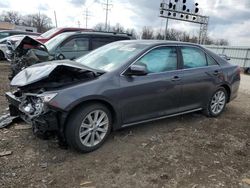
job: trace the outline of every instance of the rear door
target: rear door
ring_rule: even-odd
[[[181,105],[181,111],[191,110],[203,107],[208,101],[210,97],[214,91],[216,87],[221,81],[220,77],[221,75],[221,69],[214,59],[206,54],[203,50],[198,47],[190,46],[183,46],[179,47],[182,57],[182,70],[180,75],[182,88]]]
[[[179,111],[179,101],[181,93],[181,88],[178,82],[177,57],[177,51],[175,46],[166,46],[162,47],[158,47],[150,51],[137,60],[134,64],[143,64],[147,67],[148,75],[142,76],[131,76],[121,75],[120,79],[121,91],[121,102],[120,104],[122,112],[123,119],[123,123],[126,124],[145,120],[164,116],[175,113]]]

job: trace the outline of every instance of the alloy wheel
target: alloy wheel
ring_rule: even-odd
[[[226,103],[226,96],[225,92],[224,92],[221,90],[220,90],[216,92],[213,97],[211,102],[210,107],[211,111],[216,115],[220,113],[221,113],[222,109],[223,110]]]
[[[79,131],[79,135],[81,143],[85,146],[90,147],[96,146],[98,144],[103,140],[108,131],[110,121],[109,123],[109,120],[108,115],[102,110],[94,110],[87,114],[81,124]]]

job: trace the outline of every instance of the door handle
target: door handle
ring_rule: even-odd
[[[182,79],[178,76],[175,76],[170,80],[175,81],[180,81]]]

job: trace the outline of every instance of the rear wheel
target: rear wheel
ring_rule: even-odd
[[[227,102],[228,96],[227,91],[222,87],[215,92],[214,93],[210,99],[205,110],[204,111],[205,114],[210,117],[216,117],[220,115],[224,110]]]
[[[110,111],[104,105],[98,104],[90,104],[92,105],[83,106],[74,111],[71,115],[66,125],[65,134],[66,140],[70,147],[82,152],[90,152],[95,150],[101,146],[104,143],[110,132],[112,123]]]

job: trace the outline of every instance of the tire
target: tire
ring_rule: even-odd
[[[250,68],[247,68],[245,72],[246,74],[250,74]]]
[[[85,153],[93,151],[99,148],[105,141],[110,133],[112,125],[112,117],[110,112],[108,108],[102,104],[94,103],[96,104],[85,105],[80,107],[73,111],[68,120],[66,124],[65,132],[65,136],[67,144],[72,148],[78,151]],[[82,136],[79,135],[82,134]]]
[[[224,110],[225,109],[228,98],[228,94],[225,88],[221,87],[220,88],[216,90],[210,98],[208,104],[207,103],[206,107],[203,112],[204,112],[205,115],[209,117],[218,117]]]
[[[0,60],[5,60],[5,58],[4,54],[0,49]]]

